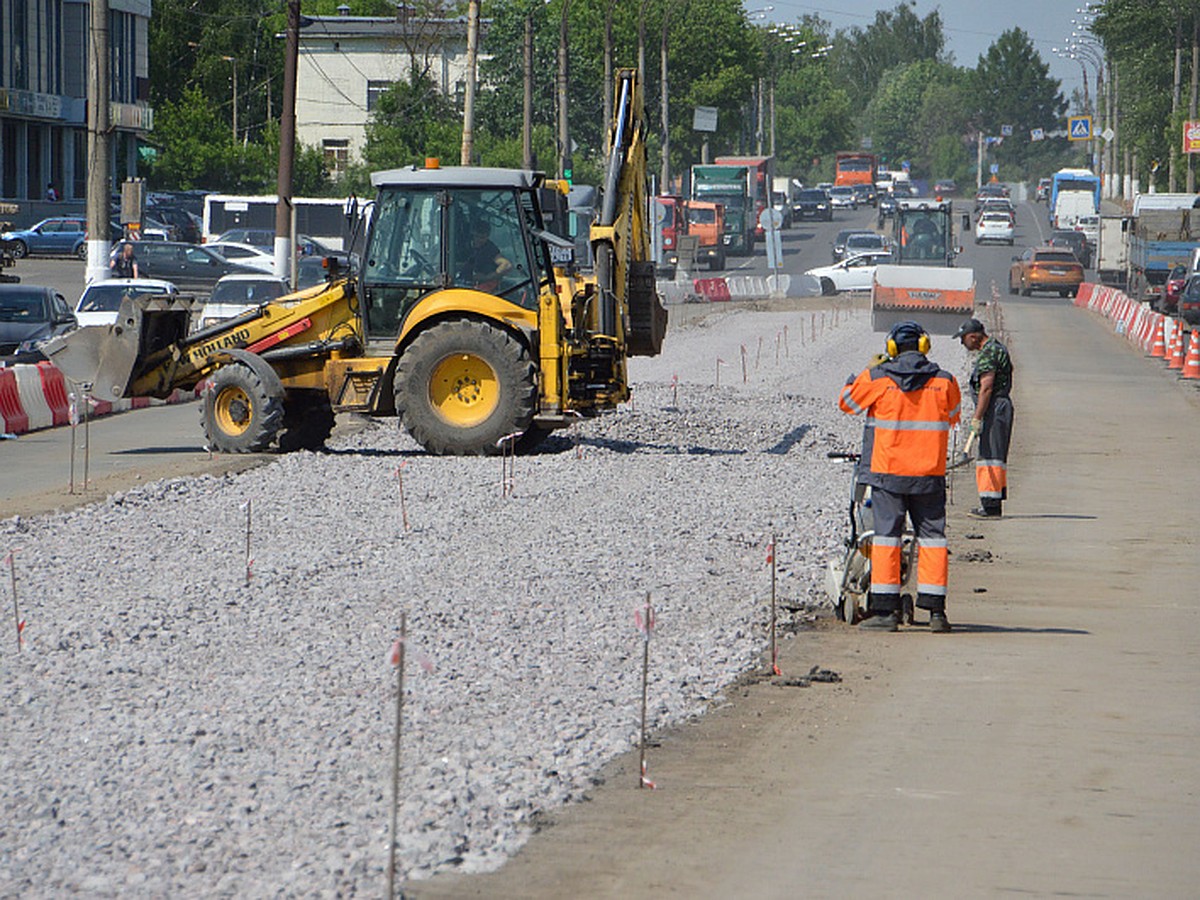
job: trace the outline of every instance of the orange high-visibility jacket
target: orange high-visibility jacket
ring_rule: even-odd
[[[867,423],[874,431],[869,470],[860,481],[897,493],[924,493],[944,487],[949,430],[960,419],[961,393],[955,377],[916,351],[908,351],[878,366],[865,370],[845,386],[839,398],[839,408],[850,414],[867,413]]]

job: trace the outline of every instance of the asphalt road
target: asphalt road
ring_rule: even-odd
[[[951,571],[949,613],[956,633],[938,637],[914,627],[893,635],[867,633],[827,620],[789,642],[779,664],[787,675],[819,665],[842,673],[843,683],[798,689],[752,680],[728,693],[733,701],[691,726],[662,736],[649,761],[658,791],[638,790],[637,758],[620,759],[588,802],[555,814],[515,859],[490,876],[446,876],[405,888],[416,898],[685,897],[986,897],[1010,894],[1045,896],[1194,897],[1200,879],[1198,795],[1200,791],[1200,619],[1197,615],[1197,538],[1188,485],[1200,439],[1200,392],[1131,348],[1107,322],[1056,297],[1009,298],[1005,285],[1012,249],[967,245],[961,263],[974,266],[982,299],[997,285],[1016,367],[1016,429],[1004,521],[980,523],[963,516],[974,495],[970,472],[955,477],[958,500],[950,509]],[[1016,251],[1037,239],[1042,207],[1020,208]]]

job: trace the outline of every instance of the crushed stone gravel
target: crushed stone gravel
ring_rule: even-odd
[[[408,619],[399,846],[400,876],[415,879],[453,865],[472,872],[497,867],[526,841],[538,813],[584,796],[605,762],[636,744],[642,649],[633,614],[649,592],[658,618],[651,644],[650,723],[657,730],[701,713],[735,677],[762,662],[769,602],[766,543],[776,533],[781,601],[820,606],[825,561],[841,544],[850,469],[825,453],[857,446],[862,424],[836,410],[836,392],[880,347],[864,310],[844,305],[836,309],[714,312],[672,329],[660,358],[631,360],[634,403],[548,439],[538,452],[516,459],[512,496],[502,497],[500,459],[429,458],[390,421],[372,423],[322,454],[296,453],[245,473],[161,481],[67,513],[0,521],[0,555],[13,551],[25,646],[18,654],[13,629],[0,629],[0,896],[345,896],[383,893],[387,860],[395,675],[388,658],[402,610]],[[966,356],[955,341],[936,338],[932,358],[961,375]],[[252,579],[246,582],[246,505],[251,500]],[[402,478],[409,529],[404,529],[398,497]],[[6,570],[0,599],[11,600]]]

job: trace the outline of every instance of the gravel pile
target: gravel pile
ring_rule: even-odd
[[[14,549],[26,647],[18,655],[11,626],[0,633],[0,896],[148,896],[381,895],[387,857],[395,675],[387,657],[405,611],[409,630],[399,857],[405,878],[446,868],[493,869],[524,843],[535,813],[581,797],[605,761],[635,745],[642,649],[633,614],[649,591],[658,616],[651,649],[650,716],[657,728],[697,715],[740,673],[761,662],[769,597],[768,534],[778,533],[779,595],[788,604],[821,604],[822,566],[841,539],[849,469],[825,453],[856,446],[862,423],[836,412],[836,391],[881,345],[863,311],[820,312],[727,312],[671,331],[663,356],[629,365],[637,394],[631,407],[550,439],[539,453],[516,460],[512,497],[502,497],[500,460],[428,458],[389,421],[373,424],[325,454],[296,453],[250,473],[159,482],[71,513],[0,522],[0,555]],[[933,358],[960,371],[964,355],[953,341],[937,339]],[[253,579],[245,584],[246,502],[252,509]],[[409,529],[402,527],[397,469],[402,478]],[[11,609],[6,571],[0,609]]]

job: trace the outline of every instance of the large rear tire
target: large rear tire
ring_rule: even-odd
[[[248,365],[236,361],[220,367],[210,379],[210,387],[206,392],[201,410],[208,447],[218,452],[235,453],[258,452],[268,449],[284,424],[284,399],[282,391],[270,386]]]
[[[326,394],[320,391],[290,391],[286,396],[282,432],[279,439],[280,452],[293,452],[299,450],[317,451],[323,448],[334,426],[335,417]]]
[[[501,452],[496,443],[509,434],[527,432],[536,408],[536,371],[524,344],[499,326],[465,318],[439,323],[417,337],[401,356],[396,373],[396,407],[405,428],[429,452],[440,455],[489,455]]]

